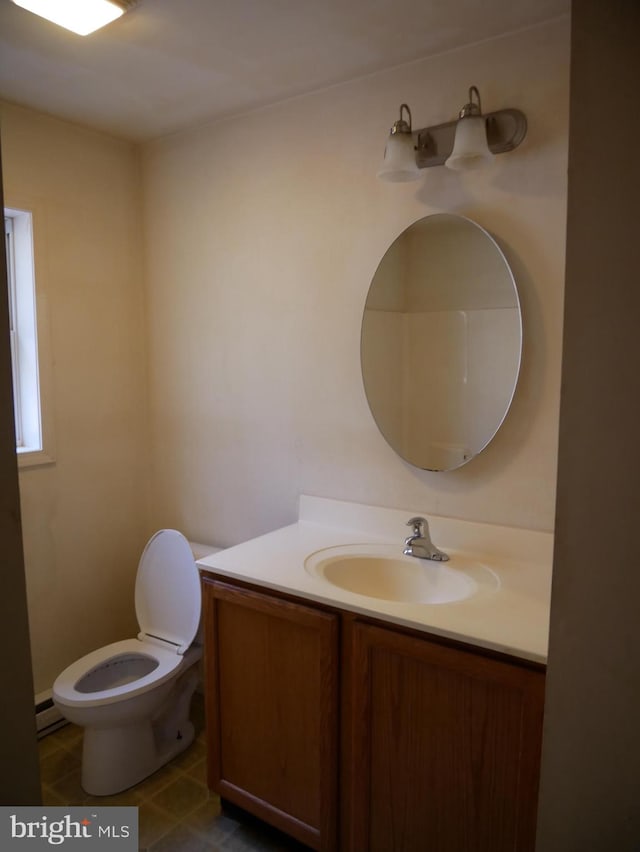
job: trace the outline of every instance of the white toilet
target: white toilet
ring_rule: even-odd
[[[198,682],[197,663],[203,652],[197,638],[201,612],[201,594],[199,574],[189,542],[176,530],[160,530],[149,540],[140,559],[135,586],[135,607],[140,630],[137,638],[113,643],[90,653],[68,667],[59,675],[53,686],[53,701],[66,719],[84,728],[81,786],[92,795],[110,795],[131,787],[151,774],[190,745],[195,734],[189,715],[191,699]]]

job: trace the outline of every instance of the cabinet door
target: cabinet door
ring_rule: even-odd
[[[346,773],[350,816],[347,845],[355,852],[528,852],[534,848],[538,772],[542,724],[544,673],[366,624],[353,624],[349,767]]]
[[[338,616],[314,608],[219,582],[203,581],[205,605],[205,671],[209,757],[209,786],[222,796],[315,849],[335,851],[337,794]]]

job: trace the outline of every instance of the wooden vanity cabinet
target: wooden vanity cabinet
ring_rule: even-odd
[[[349,815],[345,846],[353,852],[520,852],[533,852],[534,846],[544,693],[544,671],[532,668],[355,620],[351,626],[352,672],[345,747],[347,751],[345,775],[346,799],[342,805]]]
[[[214,580],[204,579],[205,669],[209,786],[221,796],[314,849],[335,852],[337,845],[338,675],[338,615],[315,607]]]
[[[209,786],[222,796],[315,849],[348,852],[533,852],[544,695],[544,669],[344,612],[333,611],[281,595],[213,579],[204,579],[205,651]]]

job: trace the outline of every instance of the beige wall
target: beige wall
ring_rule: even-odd
[[[525,32],[425,60],[150,144],[143,151],[144,211],[149,317],[154,526],[174,525],[195,537],[228,545],[293,521],[300,492],[548,530],[553,528],[557,441],[566,205],[569,27],[565,19]],[[497,237],[519,281],[524,315],[525,350],[523,372],[511,414],[491,447],[465,468],[449,473],[420,472],[401,461],[378,432],[366,403],[359,366],[360,322],[369,282],[386,248],[407,225],[425,214],[455,211],[474,219]],[[374,178],[388,129],[404,100],[412,106],[415,127],[452,119],[464,102],[470,84],[479,86],[485,111],[515,105],[529,116],[529,135],[517,152],[499,157],[492,171],[459,175],[444,168],[428,169],[422,184],[391,185]]]
[[[5,204],[37,210],[34,225],[36,275],[46,297],[37,307],[48,314],[56,452],[55,464],[20,471],[20,488],[35,692],[47,689],[61,669],[84,653],[110,641],[134,635],[133,584],[137,560],[146,536],[145,472],[147,461],[146,376],[140,241],[140,181],[137,151],[129,144],[24,109],[1,104]]]
[[[640,396],[637,371],[640,360],[638,272],[640,265],[637,210],[640,166],[635,146],[620,144],[603,165],[602,138],[592,130],[594,115],[615,118],[617,139],[637,139],[640,132],[640,113],[627,107],[636,97],[640,66],[637,38],[640,27],[640,4],[635,0],[581,0],[572,5],[571,123],[564,348],[557,519],[537,850],[547,852],[636,852],[640,847],[640,740],[638,729],[640,698],[640,667],[638,533],[640,510],[640,462],[635,448],[640,432]]]
[[[143,150],[142,194],[137,150],[130,144],[6,103],[1,108],[6,204],[39,209],[36,260],[45,289],[52,358],[56,463],[20,473],[28,595],[36,692],[48,688],[60,669],[92,648],[134,633],[133,584],[138,556],[151,529],[173,525],[195,539],[231,544],[294,520],[298,493],[302,492],[542,529],[553,527],[565,225],[569,25],[563,20],[523,33],[426,60],[151,144]],[[519,280],[525,327],[525,362],[512,413],[492,446],[469,466],[445,475],[419,471],[403,463],[378,432],[366,403],[359,366],[360,322],[369,282],[386,248],[407,225],[425,214],[454,211],[473,218],[497,237]],[[402,100],[412,104],[416,127],[453,118],[471,84],[479,85],[486,110],[513,105],[526,111],[531,130],[517,153],[499,158],[491,172],[463,175],[431,168],[419,184],[389,185],[374,179],[387,132]],[[147,291],[142,292],[142,244]],[[147,476],[150,446],[153,476]]]

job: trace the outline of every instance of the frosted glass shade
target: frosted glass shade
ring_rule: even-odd
[[[469,170],[482,168],[489,165],[495,157],[488,147],[485,118],[481,115],[462,117],[457,123],[453,151],[445,163],[446,167],[456,170]]]
[[[377,174],[378,178],[390,182],[406,182],[419,179],[421,175],[416,160],[413,135],[408,132],[398,132],[390,135],[386,145],[383,162]]]
[[[122,15],[125,9],[109,0],[12,0],[15,4],[79,35],[86,35],[104,26]]]

